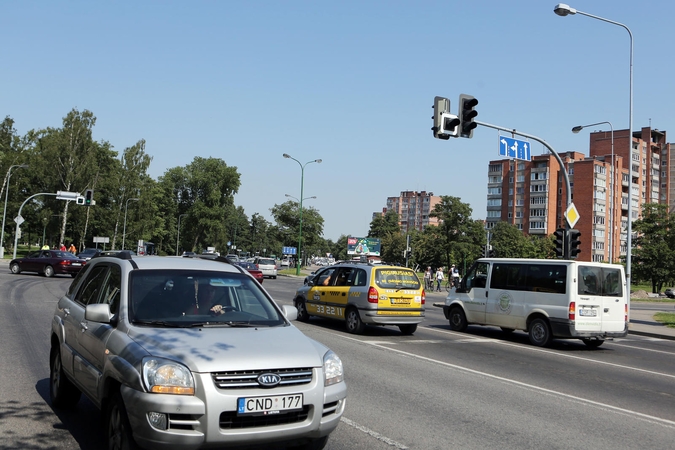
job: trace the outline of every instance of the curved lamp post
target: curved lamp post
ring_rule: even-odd
[[[302,214],[302,204],[304,185],[304,170],[305,166],[311,163],[321,163],[322,159],[318,159],[306,162],[304,165],[298,160],[285,153],[283,155],[284,158],[291,159],[297,162],[301,169],[301,186],[299,206],[299,232],[298,251],[296,267],[296,275],[300,275],[301,259],[302,237],[302,225],[303,221]]]
[[[7,173],[7,177],[6,194],[3,213],[2,226],[2,230],[0,234],[0,258],[4,258],[4,236],[6,215],[6,211],[8,199],[8,192],[10,183],[11,172],[13,168],[26,168],[30,167],[26,164],[22,164],[20,165],[14,165],[10,166]]]
[[[626,289],[629,294],[630,292],[631,264],[632,230],[632,189],[633,185],[632,178],[632,153],[633,103],[633,36],[631,30],[624,24],[577,10],[564,3],[560,3],[553,9],[556,15],[563,16],[579,14],[622,27],[628,32],[630,40],[629,75],[629,115],[628,138],[628,170],[629,174],[628,185],[628,199],[627,206],[628,210],[627,233],[626,266]],[[630,305],[630,293],[628,296]]]
[[[139,201],[139,198],[130,198],[126,200],[125,212],[124,221],[123,237],[122,248],[123,251],[125,249],[125,245],[126,227],[127,216],[128,202],[131,201]]]
[[[177,239],[176,252],[176,256],[178,256],[179,249],[179,245],[180,227],[180,223],[181,219],[183,216],[187,216],[189,214],[180,214],[178,219],[177,232]]]
[[[608,121],[601,122],[580,126],[576,126],[571,129],[574,134],[579,133],[583,128],[604,124],[609,125],[611,132],[611,163],[610,176],[611,180],[610,191],[610,222],[609,245],[609,264],[613,263],[614,222],[614,200],[616,185],[616,177],[614,153],[614,133],[612,124]]]

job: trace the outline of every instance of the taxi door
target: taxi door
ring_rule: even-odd
[[[351,272],[355,269],[350,267],[340,267],[336,268],[330,268],[318,274],[316,284],[312,287],[308,293],[308,300],[306,303],[308,314],[335,319],[344,319],[345,315],[345,308],[349,299],[349,288],[348,282]]]

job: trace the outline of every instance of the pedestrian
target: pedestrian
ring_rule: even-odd
[[[452,265],[451,271],[453,286],[456,288],[460,287],[459,286],[460,279],[460,275],[458,270],[455,265]]]
[[[444,280],[443,268],[441,267],[440,266],[437,270],[436,274],[437,288],[437,292],[440,292],[441,290],[442,281]]]
[[[66,251],[66,246],[62,243],[61,242],[59,249],[59,250],[64,251]]]
[[[73,254],[76,254],[77,252],[77,250],[73,243],[71,243],[68,249],[69,252]]]
[[[49,250],[50,248],[48,244],[46,242],[41,248],[41,250]]]
[[[424,278],[425,288],[427,290],[433,290],[432,273],[430,265],[426,270],[424,274]]]

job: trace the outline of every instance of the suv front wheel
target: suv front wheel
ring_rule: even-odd
[[[57,408],[68,409],[73,408],[78,402],[81,396],[81,392],[77,388],[66,376],[63,369],[60,353],[60,349],[56,346],[51,349],[50,362],[50,397],[52,405]]]
[[[106,434],[107,448],[111,450],[138,450],[139,448],[133,439],[131,427],[125,407],[120,393],[116,392],[110,400],[106,414]]]

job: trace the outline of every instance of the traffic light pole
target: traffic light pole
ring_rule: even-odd
[[[572,204],[570,184],[568,173],[559,154],[545,141],[535,136],[518,131],[514,129],[510,129],[478,121],[475,121],[478,125],[507,132],[534,140],[542,144],[551,152],[558,162],[561,168],[566,187],[566,204],[565,211]],[[564,228],[569,229],[569,224],[566,223]]]

